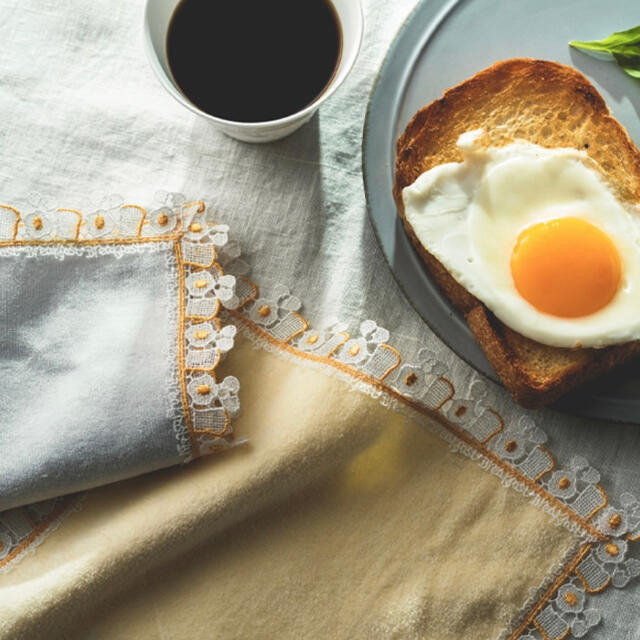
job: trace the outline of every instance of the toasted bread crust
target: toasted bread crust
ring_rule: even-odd
[[[399,215],[412,243],[423,259],[435,280],[456,307],[464,314],[470,328],[502,382],[518,403],[530,408],[545,406],[568,392],[640,354],[640,341],[598,349],[565,349],[540,344],[511,330],[493,316],[482,303],[457,282],[440,262],[423,247],[405,217],[401,191],[425,171],[436,165],[463,160],[456,144],[458,137],[466,131],[482,128],[487,132],[489,144],[500,147],[521,138],[544,147],[569,147],[583,150],[598,163],[601,170],[621,199],[631,202],[640,202],[640,153],[620,123],[612,117],[602,97],[583,75],[569,67],[550,61],[526,59],[512,59],[497,63],[445,92],[443,96],[417,112],[398,140],[393,194]]]

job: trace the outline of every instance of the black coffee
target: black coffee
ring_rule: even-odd
[[[293,114],[308,105],[325,90],[337,67],[341,54],[342,36],[335,10],[328,0],[182,0],[177,6],[170,22],[167,39],[168,61],[176,83],[188,99],[203,111],[224,119],[246,122],[256,122],[276,119]]]

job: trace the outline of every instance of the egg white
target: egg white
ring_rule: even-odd
[[[482,302],[507,326],[525,336],[544,344],[561,347],[600,347],[640,339],[640,209],[621,202],[605,181],[594,162],[583,151],[561,148],[549,149],[521,141],[502,147],[483,147],[480,143],[481,130],[463,134],[457,143],[463,154],[463,161],[436,166],[419,176],[402,194],[406,216],[420,242],[443,264],[457,281]],[[516,289],[510,267],[511,253],[522,230],[539,222],[566,217],[582,218],[607,234],[619,252],[622,270],[622,282],[614,298],[607,306],[592,314],[576,318],[561,318],[541,312],[523,298]]]

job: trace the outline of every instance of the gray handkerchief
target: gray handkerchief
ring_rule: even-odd
[[[234,276],[225,275],[219,262],[227,242],[227,228],[207,221],[204,202],[186,203],[177,193],[166,197],[163,205],[149,211],[137,205],[119,204],[85,213],[70,209],[24,211],[5,205],[0,210],[0,511],[187,461],[232,443],[231,419],[238,410],[238,381],[231,377],[218,381],[215,367],[233,346],[235,326],[223,326],[218,316],[223,305],[230,308],[240,305]]]

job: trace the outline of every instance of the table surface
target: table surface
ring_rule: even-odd
[[[132,203],[150,201],[157,190],[183,193],[189,197],[207,199],[219,221],[229,224],[256,279],[265,291],[281,282],[303,300],[305,314],[316,327],[340,318],[356,326],[369,317],[392,332],[391,343],[410,357],[425,346],[448,365],[459,388],[465,389],[479,376],[431,332],[400,291],[378,245],[366,212],[361,169],[361,142],[367,103],[378,71],[395,34],[413,8],[414,0],[365,1],[366,33],[359,61],[344,85],[300,131],[280,142],[258,146],[233,141],[176,103],[157,82],[145,59],[141,31],[143,7],[140,2],[104,3],[2,0],[0,67],[1,146],[4,160],[0,174],[1,200],[12,205],[41,194],[61,206],[82,208],[84,203],[115,192]],[[533,27],[555,33],[560,40],[604,37],[596,20],[587,31],[575,31],[584,2],[563,2],[563,18],[545,26],[544,12],[549,3],[527,2],[529,13],[521,16],[521,2],[469,0],[454,4],[448,20],[461,21],[460,39],[454,42],[438,31],[427,46],[444,51],[428,60],[446,59],[445,63],[425,64],[405,99],[395,126],[401,127],[413,111],[448,86],[504,54],[541,55],[534,39],[521,35]],[[636,425],[585,419],[550,410],[527,412],[518,409],[500,386],[489,383],[490,400],[508,420],[530,415],[546,430],[559,461],[583,454],[600,471],[609,495],[617,496],[628,490],[640,496],[640,434]],[[607,608],[608,627],[591,630],[593,640],[638,638],[634,613],[640,587],[635,583],[622,590],[611,589],[600,597]],[[635,118],[640,105],[618,90],[615,67],[605,76],[593,60],[567,51],[569,62],[590,73],[620,119]],[[498,25],[478,32],[475,20],[486,10],[523,21],[520,32],[503,32]],[[605,15],[624,15],[631,3],[595,3]],[[467,42],[483,42],[483,55],[468,55]],[[631,130],[638,140],[640,128]]]

